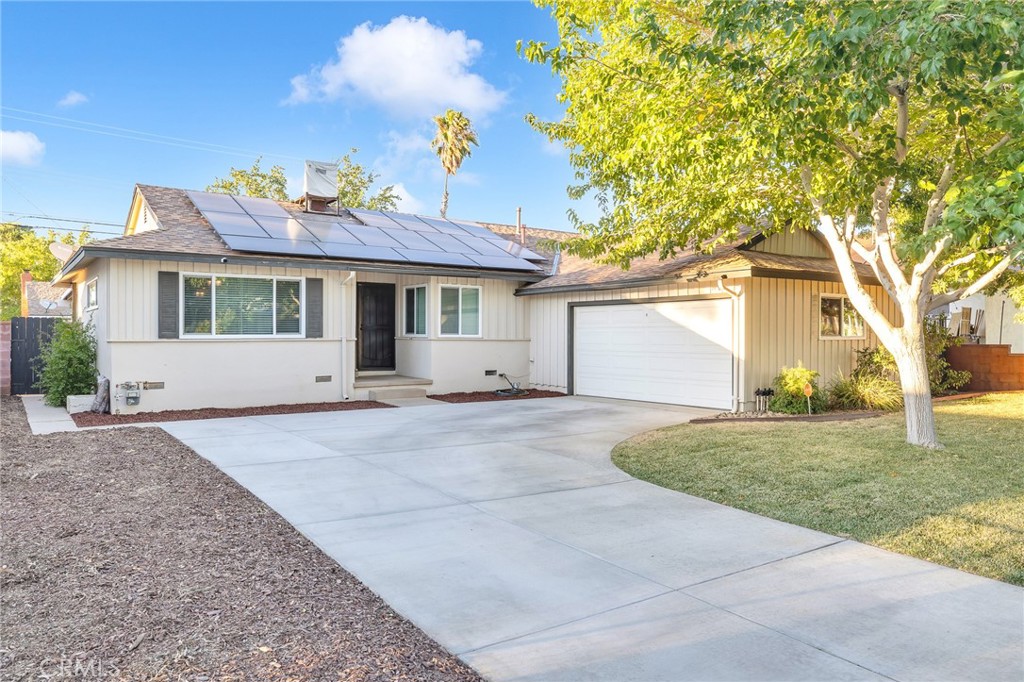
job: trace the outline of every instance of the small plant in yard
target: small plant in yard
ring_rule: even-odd
[[[36,386],[45,393],[45,404],[58,407],[65,406],[68,395],[92,394],[96,388],[96,343],[91,325],[85,326],[78,322],[59,320],[56,325],[51,340],[43,349],[37,361],[40,373]]]
[[[944,395],[957,390],[970,382],[971,372],[954,370],[944,356],[945,352],[948,348],[962,344],[964,340],[952,336],[940,321],[928,319],[925,324],[925,349],[931,395]],[[852,375],[854,379],[871,376],[899,383],[899,375],[893,355],[883,347],[857,350],[857,366]]]
[[[841,374],[830,385],[827,390],[830,409],[842,410],[859,409],[873,409],[891,411],[902,409],[903,404],[903,395],[900,383],[884,377],[870,374],[854,375],[846,377]]]
[[[812,388],[812,394],[810,398],[811,412],[816,413],[825,411],[828,405],[825,395],[819,389],[817,384],[818,372],[804,367],[800,364],[796,367],[790,368],[784,367],[774,380],[773,385],[775,395],[769,404],[769,411],[793,414],[806,414],[808,410],[808,402],[804,392],[805,385],[809,383]]]

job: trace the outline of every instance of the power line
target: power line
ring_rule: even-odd
[[[59,218],[42,215],[35,215],[8,211],[4,211],[3,215],[15,216],[22,219],[35,219],[50,220],[60,222],[72,222],[90,225],[100,225],[118,227],[123,227],[121,223],[116,223],[73,218]]]
[[[298,161],[305,161],[300,157],[279,154],[258,152],[234,147],[185,138],[176,137],[63,117],[11,107],[3,106],[3,110],[27,115],[35,118],[7,114],[6,118],[23,121],[120,138],[166,145],[208,152],[250,157],[257,156]]]
[[[49,230],[61,232],[71,232],[75,233],[86,232],[90,234],[97,234],[119,236],[124,236],[123,232],[119,232],[103,231],[87,229],[49,226],[41,225],[29,225],[21,223],[7,223],[16,227],[31,230]]]

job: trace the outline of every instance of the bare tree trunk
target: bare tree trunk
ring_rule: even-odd
[[[940,449],[944,446],[939,442],[936,432],[925,348],[924,328],[919,322],[907,321],[899,332],[901,343],[895,348],[891,349],[897,365],[904,398],[907,443],[933,449]]]
[[[449,199],[448,184],[449,174],[446,172],[442,199],[440,213],[440,217],[445,218],[447,210]]]

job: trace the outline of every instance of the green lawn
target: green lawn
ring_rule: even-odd
[[[946,449],[932,452],[904,444],[903,413],[847,422],[793,423],[728,422],[676,426],[644,434],[620,444],[613,452],[613,462],[633,476],[666,487],[753,512],[1015,584],[1024,586],[1024,393],[1017,392],[935,404],[939,436]]]

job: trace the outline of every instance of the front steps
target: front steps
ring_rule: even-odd
[[[384,401],[396,399],[426,398],[428,388],[434,382],[430,379],[393,374],[360,374],[355,378],[354,389],[367,389],[369,400]]]
[[[420,386],[397,386],[374,389],[369,390],[368,394],[369,400],[385,402],[389,400],[415,398],[426,398],[427,394],[427,390]]]

